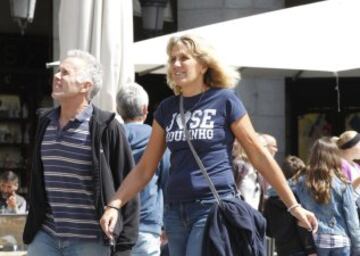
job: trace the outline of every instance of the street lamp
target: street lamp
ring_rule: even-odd
[[[33,19],[35,10],[36,0],[10,0],[10,6],[11,16],[14,21],[18,23],[18,24],[20,28],[22,36],[23,35],[28,23],[31,23]]]
[[[164,11],[167,4],[168,0],[138,0],[140,1],[142,13],[143,27],[146,33],[150,35],[155,35],[159,33],[162,29],[163,28],[164,16]]]

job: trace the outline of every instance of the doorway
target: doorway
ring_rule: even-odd
[[[339,94],[336,89],[336,78],[298,79],[295,80],[290,78],[286,80],[286,142],[286,152],[289,154],[296,154],[304,160],[308,160],[307,159],[310,148],[315,140],[323,136],[337,136],[346,130],[355,130],[360,132],[360,78],[339,78]]]

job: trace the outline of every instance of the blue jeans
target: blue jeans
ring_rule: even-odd
[[[141,232],[140,230],[139,234],[138,239],[131,253],[132,256],[145,256],[143,255],[150,256],[159,256],[160,254],[160,235],[158,234],[153,233],[149,232]]]
[[[165,212],[164,221],[166,234],[168,238],[169,251],[171,256],[199,256],[201,255],[204,230],[207,218],[211,208],[214,205],[215,199],[208,200],[201,200],[183,203],[170,203],[165,205]],[[235,196],[231,194],[222,198],[230,198]]]
[[[68,240],[61,240],[53,237],[41,230],[37,232],[37,233],[34,239],[30,245],[29,243],[27,255],[30,256],[39,256],[41,255],[52,256],[106,256],[110,255],[110,247],[105,245],[102,241],[96,241],[92,242],[76,240],[72,239]]]
[[[346,247],[332,248],[321,248],[317,247],[317,255],[320,256],[349,256],[351,255],[350,251],[351,253],[350,247]]]

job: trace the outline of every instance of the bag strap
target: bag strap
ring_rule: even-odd
[[[192,143],[190,139],[189,131],[188,130],[186,124],[184,110],[183,101],[183,97],[184,96],[180,95],[180,100],[179,104],[180,110],[181,120],[184,128],[184,132],[186,140],[194,157],[194,158],[198,165],[203,175],[206,180],[215,199],[217,204],[220,205],[220,197],[203,164]]]

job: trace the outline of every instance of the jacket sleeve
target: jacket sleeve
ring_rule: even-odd
[[[118,188],[124,179],[134,166],[134,162],[131,150],[125,135],[125,131],[121,124],[116,121],[112,123],[114,126],[110,135],[110,147],[109,162],[110,164],[114,182],[114,187]],[[121,256],[130,255],[132,247],[134,246],[137,240],[139,220],[139,198],[136,196],[121,208],[121,216],[123,229],[121,230],[116,243],[116,255]]]
[[[347,184],[345,189],[342,195],[343,197],[343,203],[344,215],[348,230],[349,230],[349,236],[351,240],[351,247],[353,255],[360,255],[360,236],[359,217],[357,213],[354,199],[353,194],[353,190],[350,184]]]

